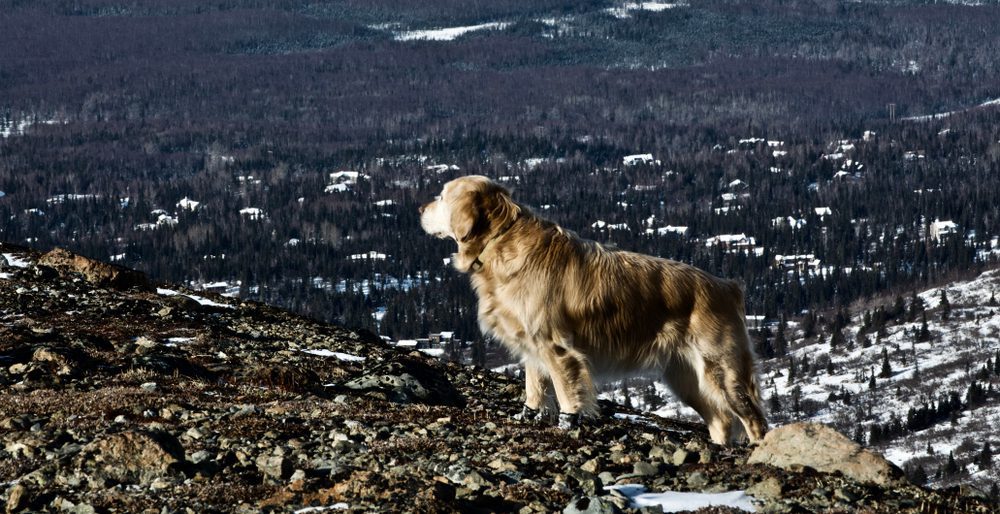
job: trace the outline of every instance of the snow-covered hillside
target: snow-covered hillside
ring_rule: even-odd
[[[925,473],[932,487],[971,483],[986,492],[1000,480],[1000,464],[992,455],[1000,445],[1000,310],[1000,270],[990,270],[971,280],[956,282],[843,313],[838,335],[836,311],[817,318],[813,335],[805,338],[806,323],[789,322],[784,334],[789,342],[786,355],[760,361],[761,384],[772,425],[798,420],[812,420],[829,424],[880,452],[915,477]],[[663,384],[630,380],[627,401],[666,417],[698,417],[695,413],[672,398]],[[620,389],[606,392],[604,397],[624,401],[625,396]],[[773,342],[779,329],[773,324],[767,337]]]

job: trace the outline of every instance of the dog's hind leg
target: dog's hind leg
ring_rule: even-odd
[[[671,390],[679,399],[697,412],[704,419],[713,442],[722,445],[728,443],[733,423],[733,419],[726,405],[722,389],[703,379],[695,369],[693,364],[682,358],[674,358],[665,369],[664,378]]]
[[[767,428],[767,423],[760,405],[760,400],[753,369],[753,361],[748,349],[745,348],[734,353],[720,356],[721,362],[711,361],[705,361],[704,378],[710,387],[720,390],[727,406],[739,419],[744,428],[749,441],[753,443],[762,439]]]
[[[757,442],[763,438],[767,428],[767,423],[762,409],[759,391],[752,364],[743,364],[743,366],[733,368],[727,367],[725,376],[726,398],[730,406],[739,418],[751,443]]]

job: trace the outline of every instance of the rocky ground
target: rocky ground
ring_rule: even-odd
[[[0,496],[7,511],[125,512],[393,511],[438,512],[624,512],[638,510],[623,490],[604,487],[639,483],[650,491],[746,492],[756,499],[759,512],[995,512],[997,508],[978,494],[960,490],[934,491],[907,484],[879,456],[851,448],[840,458],[837,435],[807,427],[787,427],[759,448],[713,446],[700,426],[643,416],[617,405],[605,404],[603,421],[569,431],[514,419],[521,406],[522,383],[485,370],[445,363],[419,353],[403,353],[366,334],[302,318],[274,308],[146,281],[140,274],[62,252],[42,255],[20,247],[0,245]],[[703,512],[731,512],[732,507],[710,507]],[[852,468],[843,464],[861,455]]]

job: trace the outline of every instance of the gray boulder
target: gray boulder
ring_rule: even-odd
[[[789,470],[794,470],[809,467],[821,472],[831,473],[839,472],[850,478],[859,482],[887,485],[905,482],[903,472],[880,455],[865,449],[850,439],[831,428],[821,424],[804,422],[791,424],[771,430],[747,460],[749,464],[761,463]]]

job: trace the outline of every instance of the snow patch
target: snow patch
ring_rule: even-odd
[[[12,253],[4,253],[2,254],[9,266],[20,268],[25,268],[29,267],[32,263],[20,256],[16,255]]]
[[[424,30],[401,31],[394,34],[397,41],[413,41],[417,40],[432,41],[451,41],[468,33],[484,30],[502,30],[510,26],[510,23],[500,22],[493,22],[475,25]]]
[[[340,360],[350,362],[360,362],[366,360],[366,357],[357,356],[350,354],[323,349],[305,349],[301,352],[323,357],[334,357]]]
[[[617,18],[622,19],[631,17],[633,11],[642,11],[659,12],[680,7],[687,7],[686,3],[643,2],[627,2],[619,7],[605,9],[605,11]]]
[[[185,294],[174,290],[162,288],[157,288],[157,294],[165,296],[185,296],[195,301],[204,306],[217,307],[231,309],[235,309],[234,306],[218,302],[196,295]]]
[[[751,500],[753,499],[743,491],[734,491],[722,493],[711,493],[677,492],[669,491],[658,493],[649,493],[643,485],[630,484],[626,485],[616,485],[605,487],[606,490],[616,490],[630,500],[632,508],[660,506],[663,512],[685,512],[714,506],[734,508],[749,512],[757,512]]]
[[[335,510],[347,510],[351,507],[346,503],[340,502],[328,506],[324,506],[308,507],[300,509],[294,511],[294,514],[309,514],[313,513],[330,511]]]

